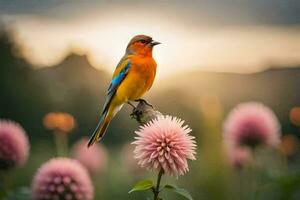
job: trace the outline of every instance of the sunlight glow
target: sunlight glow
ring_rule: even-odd
[[[294,27],[224,27],[214,28],[206,26],[200,27],[195,27],[181,23],[175,19],[168,18],[168,13],[163,16],[157,16],[150,12],[140,11],[144,17],[137,19],[138,14],[132,15],[126,10],[115,9],[99,14],[63,22],[30,16],[24,16],[16,17],[6,16],[6,21],[13,21],[12,26],[16,33],[15,40],[21,50],[21,54],[30,62],[38,67],[50,66],[61,62],[70,51],[82,54],[87,54],[90,62],[94,67],[104,69],[112,72],[124,53],[128,42],[135,34],[146,34],[152,36],[156,40],[162,43],[154,49],[154,55],[159,66],[157,75],[160,77],[189,70],[199,70],[246,73],[261,71],[273,64],[290,66],[300,64],[300,28]]]

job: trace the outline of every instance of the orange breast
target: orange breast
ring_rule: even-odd
[[[155,61],[152,57],[144,57],[136,56],[138,57],[133,57],[131,60],[133,65],[132,66],[132,72],[138,74],[145,82],[146,86],[146,90],[149,90],[153,84],[156,73],[156,67],[157,65]]]
[[[131,68],[128,74],[124,80],[119,87],[117,93],[118,99],[122,99],[122,101],[133,100],[134,100],[138,99],[142,97],[146,91],[150,89],[154,81],[155,76],[156,72],[156,63],[152,57],[146,57],[135,56],[131,57]]]

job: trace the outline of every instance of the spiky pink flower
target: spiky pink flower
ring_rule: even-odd
[[[6,120],[0,120],[0,169],[6,170],[15,167],[19,167],[23,165],[26,161],[28,157],[29,151],[29,144],[27,136],[23,128],[17,123],[12,121]]]
[[[251,102],[249,103],[244,103],[240,104],[233,109],[229,114],[224,124],[224,133],[225,141],[228,144],[235,146],[247,146],[253,148],[260,145],[272,146],[273,147],[278,145],[280,141],[280,125],[277,118],[272,110],[260,103]]]
[[[104,172],[107,166],[107,154],[106,150],[104,146],[98,143],[88,148],[87,147],[88,139],[86,138],[82,138],[84,139],[79,140],[74,146],[72,150],[73,157],[77,160],[84,166],[86,167],[88,171],[92,174],[98,174]]]
[[[228,149],[227,152],[229,159],[230,163],[233,167],[238,169],[242,168],[246,165],[250,163],[252,159],[252,154],[249,148],[245,147],[233,147]]]
[[[72,159],[66,158],[56,158],[50,160],[42,165],[37,172],[33,180],[32,187],[32,194],[34,200],[47,200],[49,199],[54,200],[58,200],[62,199],[67,200],[92,200],[94,191],[92,183],[88,174],[85,168],[77,161]]]
[[[184,122],[180,119],[175,117],[161,115],[151,121],[145,125],[141,126],[139,130],[135,132],[138,136],[134,138],[136,139],[132,144],[136,145],[134,152],[140,166],[145,167],[150,170],[156,169],[158,170],[163,169],[167,174],[177,176],[182,175],[188,171],[188,166],[187,159],[195,160],[195,154],[196,144],[193,136],[189,135],[191,129],[187,125],[183,126]]]

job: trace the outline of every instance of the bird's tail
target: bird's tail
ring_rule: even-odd
[[[93,144],[101,139],[104,135],[107,129],[110,122],[114,116],[120,108],[120,106],[114,107],[109,106],[111,107],[103,112],[99,122],[93,134],[88,143],[88,147],[89,147]]]

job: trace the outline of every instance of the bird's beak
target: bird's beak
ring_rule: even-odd
[[[150,44],[152,46],[154,46],[160,44],[162,43],[152,40]]]

